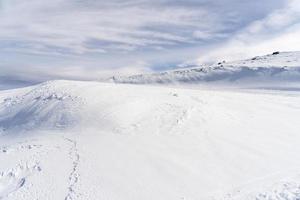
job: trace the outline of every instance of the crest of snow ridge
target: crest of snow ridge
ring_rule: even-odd
[[[250,81],[265,81],[269,82],[280,81],[290,81],[288,82],[300,81],[300,52],[274,52],[272,55],[260,56],[245,60],[226,63],[227,62],[222,62],[208,66],[203,66],[181,69],[183,70],[176,70],[159,73],[135,75],[131,76],[115,77],[111,78],[112,82],[121,83],[146,84],[151,83],[200,83],[221,81],[229,83],[239,81],[237,82]]]
[[[77,112],[82,104],[82,99],[69,93],[68,88],[63,83],[64,87],[60,86],[60,81],[52,81],[32,87],[30,91],[16,94],[15,96],[4,99],[4,101],[0,103],[0,127],[3,131],[13,129],[31,130],[37,128],[66,128],[72,126],[77,122],[79,117]]]

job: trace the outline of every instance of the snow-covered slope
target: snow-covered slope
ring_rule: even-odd
[[[256,200],[275,199],[294,200],[300,198],[300,122],[300,94],[295,91],[276,91],[253,90],[229,91],[184,89],[153,86],[100,83],[95,82],[53,81],[27,88],[0,92],[0,125],[3,130],[0,136],[0,199],[18,200],[47,199],[66,199],[149,200],[172,200],[176,199],[197,200],[219,200],[251,199]]]
[[[149,84],[158,83],[200,83],[205,84],[210,83],[219,84],[217,83],[226,84],[232,84],[241,83],[253,85],[263,86],[266,84],[273,84],[275,83],[280,84],[284,83],[291,84],[300,82],[300,52],[281,52],[263,56],[259,56],[251,59],[231,62],[222,62],[208,66],[202,66],[189,68],[163,72],[162,73],[146,74],[137,75],[126,77],[114,77],[110,80],[117,83]]]
[[[64,88],[64,84],[58,81],[59,82],[49,82],[21,90],[22,92],[16,94],[3,99],[0,109],[0,126],[2,130],[13,129],[17,129],[22,130],[38,128],[61,128],[66,126],[70,126],[78,121],[78,114],[76,112],[80,107],[83,102],[78,96],[72,94],[70,87]]]

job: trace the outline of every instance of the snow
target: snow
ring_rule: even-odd
[[[113,77],[109,80],[117,83],[150,84],[164,84],[185,83],[192,84],[190,83],[199,84],[197,83],[206,84],[214,84],[220,86],[228,85],[235,86],[242,84],[246,87],[252,86],[251,87],[271,86],[294,85],[296,84],[299,88],[300,76],[300,52],[281,52],[278,54],[272,54],[264,56],[259,56],[246,60],[230,62],[220,62],[216,64],[188,68],[151,74],[145,74],[130,76]]]
[[[256,200],[293,200],[300,199],[300,92],[300,52],[280,52],[279,54],[262,56],[240,61],[216,63],[210,66],[202,66],[153,74],[139,75],[127,77],[114,77],[111,83],[104,83],[88,81],[51,81],[19,89],[9,89],[8,82],[0,87],[8,90],[0,90],[0,199],[11,200],[53,199],[78,200],[82,199],[133,200],[164,200],[168,199],[189,200],[235,200],[239,199]]]
[[[124,199],[164,200],[169,199],[187,200],[206,199],[216,200],[255,199],[294,200],[300,198],[300,122],[300,93],[296,90],[229,89],[181,88],[177,87],[70,81],[52,81],[21,89],[0,91],[0,125],[1,129],[0,142],[0,199],[105,199],[109,200]]]
[[[61,127],[68,126],[77,121],[75,111],[81,104],[80,98],[76,96],[72,96],[61,89],[58,93],[54,84],[45,83],[35,88],[24,94],[6,98],[4,100],[3,105],[0,110],[1,121],[0,125],[4,130],[13,128],[24,129],[29,129],[33,127],[39,127],[41,128],[46,126],[51,127]]]

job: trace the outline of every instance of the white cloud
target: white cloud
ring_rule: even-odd
[[[28,1],[20,0],[1,0],[2,4],[2,10],[0,10],[0,40],[9,43],[7,48],[12,49],[24,50],[24,48],[49,53],[55,52],[63,54],[70,53],[79,54],[112,52],[116,50],[124,51],[129,50],[139,50],[145,48],[150,48],[174,46],[182,44],[196,44],[198,40],[206,40],[225,36],[224,32],[229,31],[242,23],[253,17],[249,14],[237,13],[236,9],[243,11],[245,5],[250,8],[256,5],[249,3],[243,3],[236,0],[231,0],[224,2],[217,0],[212,1],[200,0],[175,1],[161,0],[148,1],[140,0],[127,0],[123,1],[115,0],[108,1],[100,0],[88,1],[70,0],[32,0]],[[268,2],[271,0],[265,0],[262,2]],[[1,50],[7,50],[3,46]],[[238,17],[241,21],[237,20]]]
[[[0,30],[1,28],[0,37],[2,41],[11,42],[9,48],[22,49],[23,43],[28,48],[48,52],[54,51],[66,53],[75,53],[80,54],[94,52],[106,52],[106,50],[124,50],[141,47],[148,47],[170,45],[175,45],[179,43],[192,42],[193,38],[189,33],[196,29],[215,29],[209,25],[217,22],[214,15],[201,8],[172,7],[160,5],[160,2],[151,4],[139,3],[139,1],[131,1],[130,7],[115,0],[110,3],[103,1],[82,1],[60,0],[45,1],[37,0],[26,1],[20,0],[15,0],[9,3],[7,2],[12,0],[1,0],[6,3],[1,13]],[[88,45],[94,41],[93,47]]]
[[[108,1],[104,0],[0,0],[0,73],[9,76],[16,74],[32,79],[42,77],[42,79],[53,78],[74,78],[91,79],[112,73],[138,73],[151,70],[151,68],[159,69],[164,65],[177,64],[186,60],[196,59],[200,53],[208,52],[211,48],[216,46],[219,53],[212,52],[205,57],[211,57],[226,56],[228,51],[239,53],[243,47],[257,49],[257,43],[263,44],[262,40],[269,41],[273,44],[280,43],[278,38],[282,37],[282,40],[295,42],[290,38],[298,33],[292,27],[296,22],[299,3],[292,1],[284,9],[278,10],[288,0],[266,0],[254,1],[232,0],[114,0]],[[234,36],[229,43],[221,43]]]
[[[297,0],[290,0],[284,8],[275,10],[267,16],[265,18],[255,21],[245,28],[241,30],[228,41],[212,50],[198,59],[198,62],[216,61],[218,59],[224,59],[233,60],[245,58],[264,54],[271,53],[274,51],[300,51],[300,2]]]

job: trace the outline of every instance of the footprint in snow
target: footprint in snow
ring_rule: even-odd
[[[6,172],[0,172],[0,200],[4,198],[13,193],[25,185],[27,177],[33,174],[34,172],[41,171],[41,169],[39,165],[36,164],[30,167],[28,165],[24,166],[20,165],[18,167],[11,169]]]

